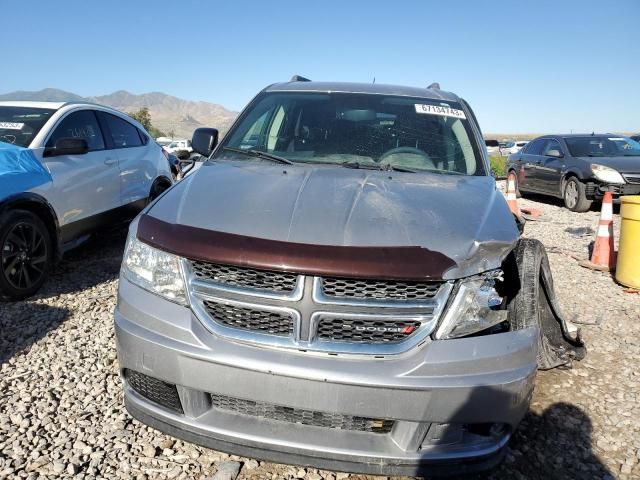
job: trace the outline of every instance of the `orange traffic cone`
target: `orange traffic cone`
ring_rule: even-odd
[[[508,176],[507,183],[507,188],[506,197],[508,205],[512,213],[517,216],[521,216],[521,213],[518,204],[516,196],[516,177],[514,173],[510,172]]]
[[[580,265],[587,268],[604,271],[611,271],[615,269],[616,261],[616,254],[614,250],[613,215],[613,202],[611,192],[606,192],[603,199],[598,228],[594,245],[590,261],[581,261]]]

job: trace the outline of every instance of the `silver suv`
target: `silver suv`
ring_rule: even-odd
[[[199,129],[193,136],[193,149],[210,159],[149,207],[132,223],[122,266],[115,326],[126,407],[135,418],[166,433],[219,450],[268,460],[342,471],[411,475],[464,472],[488,468],[499,462],[503,448],[528,408],[537,369],[566,364],[585,354],[580,340],[557,313],[548,263],[541,243],[520,238],[520,226],[489,173],[488,159],[474,114],[465,101],[434,86],[427,89],[382,85],[312,82],[297,76],[290,82],[267,86],[245,109],[219,146],[216,129]]]

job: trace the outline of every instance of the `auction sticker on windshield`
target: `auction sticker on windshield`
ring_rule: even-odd
[[[24,123],[6,122],[0,122],[0,128],[2,129],[15,130],[20,130],[24,127]]]
[[[437,105],[421,104],[415,104],[415,109],[417,113],[422,114],[426,114],[450,117],[461,119],[466,119],[465,113],[461,110],[455,109],[448,106]]]

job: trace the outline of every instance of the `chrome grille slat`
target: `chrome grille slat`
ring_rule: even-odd
[[[284,336],[290,336],[293,332],[294,319],[285,313],[255,309],[220,303],[204,299],[203,304],[207,313],[218,322],[225,326],[245,330],[273,335]]]
[[[391,281],[359,279],[329,278],[325,277],[322,280],[322,286],[323,294],[328,297],[367,299],[390,300],[420,300],[433,298],[438,292],[441,282],[425,282]]]
[[[321,340],[326,341],[367,343],[392,343],[404,341],[412,335],[416,333],[422,324],[420,321],[412,320],[408,321],[400,319],[386,319],[342,318],[338,317],[330,318],[326,318],[321,316],[318,322],[316,337]]]
[[[192,268],[196,277],[203,280],[208,280],[221,285],[229,285],[237,287],[244,287],[281,293],[293,292],[296,286],[298,275],[290,273],[261,270],[211,263],[197,260],[191,262]]]
[[[359,431],[377,433],[389,433],[394,424],[394,420],[378,419],[301,409],[262,402],[251,401],[218,394],[210,394],[212,405],[218,409],[255,417],[319,427],[335,429]]]
[[[285,283],[277,272],[270,272],[240,267],[223,267],[216,265],[203,269],[202,262],[185,260],[183,266],[186,275],[191,308],[204,325],[214,334],[238,341],[274,348],[289,348],[311,353],[366,355],[390,355],[402,353],[425,341],[435,327],[453,287],[453,282],[422,281],[418,282],[327,278],[282,273],[287,278]],[[267,288],[273,279],[274,290]]]

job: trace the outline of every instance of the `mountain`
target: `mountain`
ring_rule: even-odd
[[[143,107],[148,107],[153,125],[167,134],[173,132],[175,137],[190,138],[195,128],[206,126],[218,128],[222,133],[226,132],[238,113],[227,109],[220,105],[201,101],[190,101],[159,92],[146,93],[137,95],[123,90],[107,95],[91,97],[83,97],[70,92],[52,88],[48,88],[38,91],[18,91],[0,95],[0,100],[56,101],[87,101],[104,105],[126,112],[134,112]]]

